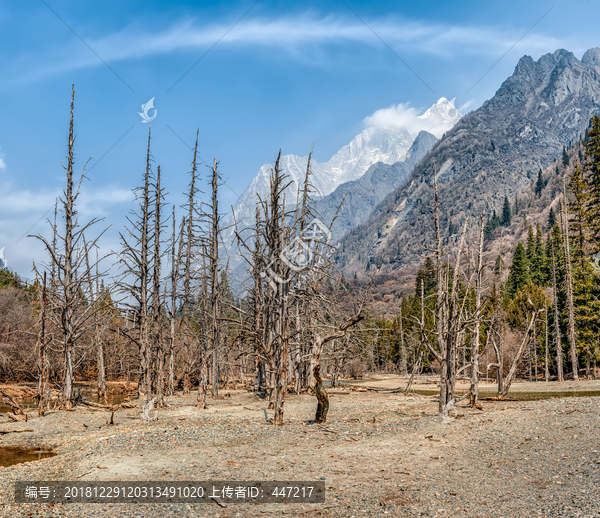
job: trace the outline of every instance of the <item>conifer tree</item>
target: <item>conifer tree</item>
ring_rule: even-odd
[[[512,216],[512,212],[511,208],[510,203],[507,196],[505,196],[502,214],[501,218],[500,223],[503,226],[509,226],[511,222]]]
[[[576,159],[573,171],[570,175],[568,185],[571,194],[571,198],[568,202],[568,207],[570,215],[569,221],[569,225],[573,232],[574,247],[573,254],[573,261],[580,269],[584,270],[585,255],[589,230],[589,225],[588,210],[590,197],[584,175],[584,171],[579,167],[579,163]]]
[[[429,295],[437,290],[437,282],[435,265],[431,257],[427,257],[418,272],[415,282],[415,292],[418,293],[421,288],[421,282],[423,282],[425,296]]]
[[[600,117],[594,116],[591,120],[591,126],[587,133],[587,140],[585,144],[585,149],[586,161],[584,165],[585,179],[588,186],[587,216],[590,227],[592,249],[593,253],[600,251]]]
[[[545,186],[545,183],[543,177],[542,170],[540,169],[538,173],[537,181],[535,187],[535,193],[537,197],[540,197],[543,190]]]
[[[556,215],[552,207],[551,207],[548,218],[548,228],[551,229],[553,228],[556,222]]]
[[[564,167],[566,167],[569,165],[570,161],[570,159],[565,147],[563,147],[562,162]]]
[[[512,296],[523,287],[530,280],[528,260],[525,248],[521,242],[519,242],[516,248],[507,283],[507,293]]]
[[[534,250],[533,259],[530,266],[532,281],[539,286],[546,286],[548,277],[545,271],[546,258],[543,243],[542,231],[539,222],[538,222],[536,226]]]

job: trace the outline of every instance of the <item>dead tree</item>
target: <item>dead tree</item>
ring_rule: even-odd
[[[435,198],[434,215],[434,220],[436,243],[436,266],[437,284],[436,307],[436,332],[439,354],[435,351],[435,355],[440,364],[440,388],[439,409],[442,413],[445,406],[451,398],[448,392],[449,365],[450,361],[448,357],[451,352],[447,350],[447,343],[445,339],[447,332],[447,293],[444,289],[443,260],[439,208],[439,198],[437,180],[437,172],[434,165],[434,194]]]
[[[158,165],[156,176],[154,199],[154,217],[152,275],[152,300],[151,304],[152,330],[151,346],[148,350],[148,357],[147,362],[151,370],[149,374],[150,382],[150,395],[155,393],[157,401],[157,408],[162,408],[164,404],[164,351],[162,337],[163,324],[162,319],[161,286],[162,282],[161,273],[161,259],[162,229],[161,212],[162,206],[161,169]]]
[[[524,352],[525,348],[533,337],[533,331],[539,312],[534,307],[529,297],[528,298],[528,302],[532,309],[532,311],[528,327],[522,342],[514,359],[502,390],[498,395],[501,399],[507,395],[513,380],[517,371],[517,368]]]
[[[190,386],[190,372],[192,364],[192,345],[195,340],[191,322],[192,310],[191,303],[194,275],[192,262],[197,255],[199,230],[198,226],[201,215],[199,210],[197,197],[201,192],[196,185],[198,178],[198,145],[199,129],[197,133],[190,176],[190,181],[187,195],[187,203],[184,207],[187,211],[185,238],[185,244],[183,280],[183,302],[182,306],[183,312],[183,360],[184,364],[183,385],[183,394],[189,394]],[[203,363],[202,368],[206,368]]]
[[[186,223],[183,217],[178,237],[176,233],[176,227],[175,206],[173,206],[172,219],[173,229],[170,252],[171,264],[170,289],[170,309],[169,313],[170,329],[170,336],[168,356],[168,381],[167,396],[174,396],[174,364],[175,352],[176,330],[176,321],[178,294],[178,286],[180,278],[180,268],[182,253],[183,234]]]
[[[286,224],[284,193],[289,184],[280,166],[281,151],[271,172],[269,193],[264,200],[259,198],[256,219],[251,236],[246,238],[236,231],[239,246],[246,251],[245,258],[250,264],[253,285],[249,289],[250,294],[247,323],[245,329],[248,339],[254,341],[256,349],[255,356],[261,379],[260,388],[266,383],[271,408],[275,408],[274,425],[283,425],[283,409],[286,389],[288,362],[289,340],[294,328],[290,309],[294,299],[290,291],[290,282],[296,273],[289,265],[289,259],[293,257],[293,251],[284,247],[290,243],[291,230]]]
[[[558,304],[558,290],[556,272],[556,263],[554,243],[554,239],[551,237],[552,269],[553,291],[554,321],[554,334],[556,351],[557,373],[557,378],[559,382],[564,381],[562,349],[560,327],[560,318]]]
[[[546,298],[545,300],[545,336],[544,359],[544,376],[545,382],[549,382],[549,344],[548,311],[548,302]]]
[[[572,268],[570,252],[569,229],[566,193],[566,189],[563,182],[564,194],[564,201],[562,205],[563,248],[565,263],[565,283],[567,298],[568,326],[570,353],[573,371],[573,379],[578,381],[578,363],[574,313],[573,290]]]
[[[90,252],[96,245],[103,232],[90,242],[85,242],[85,233],[89,228],[100,220],[95,218],[81,227],[77,218],[76,203],[80,193],[81,184],[85,175],[85,164],[76,187],[74,183],[74,144],[76,136],[74,134],[74,86],[73,84],[71,101],[67,165],[62,167],[66,170],[66,187],[60,200],[65,223],[64,233],[60,234],[56,224],[52,228],[57,244],[53,244],[41,236],[30,236],[41,240],[50,256],[51,265],[56,277],[50,294],[51,317],[62,335],[62,352],[64,360],[63,399],[65,408],[70,409],[73,403],[73,387],[74,351],[76,343],[93,324],[89,324],[98,309],[86,303],[82,295],[86,290],[87,279],[94,264],[87,268],[86,263]]]
[[[126,298],[125,307],[129,309],[133,315],[134,329],[133,333],[121,330],[138,349],[140,369],[138,388],[138,396],[150,399],[151,389],[150,365],[149,361],[151,348],[150,337],[150,321],[151,275],[152,259],[151,255],[152,241],[151,229],[153,213],[151,187],[154,180],[151,166],[152,158],[150,149],[151,139],[151,129],[149,129],[146,164],[142,187],[133,190],[138,206],[137,210],[133,210],[127,218],[129,225],[126,229],[126,234],[120,233],[121,244],[122,248],[119,261],[122,268],[122,277],[118,283],[119,289]],[[133,302],[127,302],[129,298],[133,298]]]
[[[47,310],[47,276],[44,270],[41,298],[40,296],[40,316],[39,323],[40,329],[38,337],[39,359],[39,369],[40,367],[38,394],[38,415],[42,417],[45,411],[49,388],[48,384],[49,380],[49,369],[47,353],[47,339],[46,332]]]
[[[480,229],[477,256],[476,276],[475,285],[475,318],[471,348],[471,373],[469,406],[473,407],[477,406],[478,399],[479,371],[480,339],[480,317],[482,309],[483,273],[484,267],[483,254],[485,219],[485,214],[482,212],[480,222]]]
[[[312,370],[313,383],[311,384],[311,388],[315,394],[318,402],[315,418],[315,423],[326,423],[327,415],[329,408],[329,400],[327,392],[323,386],[322,379],[320,375],[320,361],[324,346],[329,342],[337,339],[345,337],[349,329],[357,324],[364,319],[363,311],[361,306],[359,313],[342,324],[336,332],[324,337],[320,337],[317,333],[314,347],[315,351],[314,364]]]
[[[103,346],[100,334],[99,312],[94,314],[94,325],[92,339],[92,344],[97,354],[97,388],[99,401],[103,401],[106,402],[106,384],[105,367]],[[98,275],[96,275],[96,287],[94,290],[94,284],[92,280],[89,262],[86,257],[88,277],[90,304],[97,305],[102,304],[98,280]]]
[[[407,355],[406,351],[403,321],[402,309],[401,308],[400,314],[398,318],[398,322],[400,338],[400,361],[401,375],[405,377],[408,375],[407,359]],[[402,308],[402,306],[402,300],[399,307]]]
[[[218,394],[219,368],[218,361],[218,355],[220,340],[219,280],[219,246],[220,224],[220,216],[218,210],[218,184],[220,179],[217,168],[219,163],[214,159],[212,170],[212,178],[211,183],[212,189],[211,202],[209,206],[210,212],[207,212],[207,219],[209,235],[209,255],[208,259],[210,276],[210,292],[212,320],[211,324],[212,330],[212,396],[217,398]]]

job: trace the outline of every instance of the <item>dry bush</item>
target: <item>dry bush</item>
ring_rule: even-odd
[[[350,377],[354,379],[361,378],[363,377],[367,369],[367,364],[362,360],[354,360],[344,365],[343,371],[346,377]]]
[[[34,379],[37,375],[35,351],[36,336],[34,306],[25,291],[12,287],[0,288],[0,379],[20,380],[29,379]]]

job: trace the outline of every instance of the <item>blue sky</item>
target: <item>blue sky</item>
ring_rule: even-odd
[[[492,96],[523,54],[538,56],[564,47],[580,58],[585,49],[600,45],[596,27],[600,12],[598,0],[474,2],[452,2],[279,1],[183,2],[173,1],[83,2],[35,1],[0,4],[0,113],[0,246],[11,267],[30,278],[31,260],[43,261],[44,253],[35,239],[21,238],[52,205],[63,187],[71,83],[76,86],[76,171],[88,160],[89,180],[83,183],[80,210],[82,221],[100,215],[112,226],[103,239],[104,248],[115,248],[132,200],[131,189],[139,183],[143,170],[148,127],[137,113],[152,96],[157,116],[152,122],[153,154],[163,173],[169,203],[181,205],[196,131],[199,127],[201,157],[209,163],[216,156],[227,185],[222,188],[221,208],[228,209],[263,164],[273,161],[280,147],[284,153],[307,154],[314,141],[316,160],[326,161],[365,127],[365,119],[378,110],[404,102],[422,112],[443,96],[473,109]],[[44,219],[31,232],[49,234]]]

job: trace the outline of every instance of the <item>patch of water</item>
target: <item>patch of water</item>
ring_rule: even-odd
[[[37,404],[36,400],[30,399],[16,399],[16,400],[21,407],[26,408],[31,408],[35,407]],[[5,413],[7,413],[11,412],[11,407],[8,405],[4,403],[0,403],[0,414]]]
[[[57,455],[50,450],[42,448],[3,447],[0,447],[0,467],[5,467],[50,457]]]
[[[556,398],[583,397],[593,397],[600,396],[600,391],[570,391],[554,392],[550,391],[548,392],[509,392],[505,400],[534,401]],[[419,390],[415,390],[411,392],[429,396],[438,395],[440,391]],[[497,396],[497,392],[479,392],[479,399],[494,398]],[[455,395],[460,396],[466,393],[457,391]]]

